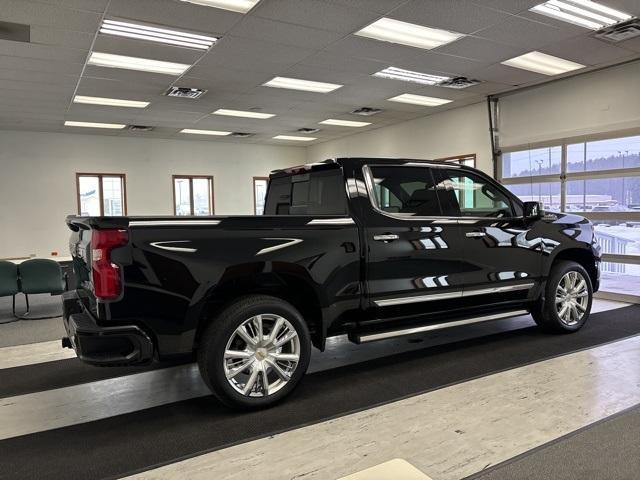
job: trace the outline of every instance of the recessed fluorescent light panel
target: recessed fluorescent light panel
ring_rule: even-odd
[[[217,115],[227,116],[240,117],[259,119],[266,119],[271,118],[275,116],[274,114],[250,111],[244,111],[225,109],[219,109],[211,113]]]
[[[185,72],[191,65],[134,57],[98,52],[92,52],[87,63],[90,65],[105,67],[126,69],[164,74],[178,76]]]
[[[530,9],[530,11],[593,30],[597,30],[633,18],[628,14],[589,0],[549,0]]]
[[[148,106],[150,102],[127,100],[100,97],[86,96],[76,95],[73,101],[74,103],[87,104],[109,106],[121,107],[136,108],[144,108]]]
[[[253,8],[260,0],[180,0],[189,3],[222,9],[244,14]]]
[[[276,77],[263,85],[268,87],[285,89],[289,89],[321,93],[328,93],[342,87],[342,85],[329,83],[305,80],[283,77]]]
[[[207,130],[191,129],[183,129],[178,133],[196,134],[200,135],[223,136],[231,135],[232,132],[224,131]]]
[[[370,122],[350,121],[346,120],[332,119],[328,119],[323,121],[319,122],[320,124],[340,126],[351,127],[363,127],[371,124]]]
[[[371,76],[382,78],[405,81],[425,85],[435,85],[450,79],[451,77],[434,75],[391,67],[385,69],[375,73]]]
[[[412,94],[403,94],[398,96],[387,99],[390,101],[431,107],[442,105],[452,102],[452,100],[445,99]]]
[[[105,19],[100,29],[100,33],[149,41],[171,45],[191,48],[205,50],[209,49],[217,40],[215,37],[200,35],[162,28],[127,22]]]
[[[546,75],[553,76],[586,67],[584,65],[557,57],[542,53],[543,52],[534,51],[502,62],[502,64]]]
[[[96,128],[109,129],[123,129],[126,125],[122,124],[102,123],[87,122],[73,121],[65,121],[64,124],[65,126],[76,127]]]
[[[388,18],[382,18],[355,33],[356,35],[373,39],[425,49],[432,49],[454,41],[464,36],[464,34],[417,25]]]
[[[273,137],[273,139],[280,140],[296,141],[300,141],[304,142],[316,140],[318,138],[312,137],[302,137],[298,136],[282,135],[278,135]]]

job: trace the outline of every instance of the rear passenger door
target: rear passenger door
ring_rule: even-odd
[[[409,163],[402,165],[373,165],[362,168],[370,203],[363,210],[364,226],[364,240],[367,256],[365,277],[371,307],[385,308],[384,317],[408,315],[425,309],[425,302],[429,302],[429,309],[450,308],[461,295],[464,281],[464,262],[461,257],[460,235],[456,219],[450,219],[444,216],[438,199],[437,185],[430,167],[419,163]]]
[[[520,205],[498,184],[478,172],[457,168],[436,169],[438,196],[444,212],[449,217],[458,219],[462,241],[464,300],[465,306],[484,305],[500,301],[525,299],[534,293],[533,286],[540,280],[542,261],[540,239],[535,238],[523,217]]]

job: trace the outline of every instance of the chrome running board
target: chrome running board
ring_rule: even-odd
[[[356,343],[364,343],[391,338],[421,333],[443,329],[460,326],[497,320],[529,314],[528,310],[515,310],[511,311],[469,318],[453,321],[396,330],[366,333],[354,333],[349,337]]]

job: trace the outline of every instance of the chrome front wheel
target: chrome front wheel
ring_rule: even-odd
[[[268,313],[251,316],[239,325],[234,331],[227,342],[223,358],[223,365],[224,373],[228,382],[235,391],[247,397],[266,397],[274,394],[287,385],[291,379],[299,364],[301,352],[299,335],[292,323],[280,315]]]
[[[562,323],[568,326],[573,326],[578,324],[582,319],[587,311],[589,300],[589,291],[585,277],[579,272],[574,270],[564,274],[558,283],[555,294],[555,304],[558,317]]]

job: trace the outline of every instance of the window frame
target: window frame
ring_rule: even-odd
[[[103,177],[119,177],[121,181],[122,189],[123,216],[127,216],[127,201],[126,178],[126,174],[122,173],[100,173],[76,172],[76,195],[78,216],[82,216],[80,194],[80,177],[98,177],[98,188],[100,212],[100,217],[105,216],[104,213]]]
[[[618,139],[640,135],[640,128],[633,128],[600,133],[589,134],[531,143],[504,147],[497,159],[498,181],[503,185],[556,182],[560,182],[560,211],[565,211],[567,203],[567,186],[570,181],[583,180],[594,180],[608,178],[635,177],[640,176],[640,167],[621,168],[589,171],[568,171],[568,162],[567,149],[569,145],[584,144],[586,149],[586,144],[592,142]],[[561,146],[561,166],[560,173],[537,176],[503,178],[503,154],[512,152]],[[640,221],[640,211],[586,212],[571,212],[593,221],[599,220]],[[606,262],[640,265],[640,255],[603,253],[601,261]],[[597,294],[602,298],[607,298],[615,300],[639,302],[640,296],[637,296],[605,291]]]
[[[416,220],[420,221],[429,220],[447,219],[474,220],[492,220],[492,217],[480,217],[448,215],[432,216],[408,216],[396,214],[382,210],[377,204],[374,187],[372,167],[378,166],[403,168],[406,167],[416,167],[434,169],[455,169],[459,168],[462,171],[469,167],[453,163],[449,164],[421,164],[417,162],[411,162],[403,164],[366,164],[362,166],[362,172],[365,182],[370,204],[375,212],[388,217],[400,220]],[[471,173],[475,174],[488,181],[508,198],[512,203],[515,202],[522,208],[522,201],[497,181],[481,171],[474,169]],[[521,217],[514,216],[510,217],[499,217],[500,220],[510,221],[523,218]],[[430,173],[437,179],[435,172]],[[511,204],[512,212],[515,210]]]
[[[205,216],[211,216],[215,215],[214,184],[214,176],[208,175],[182,175],[174,174],[171,179],[173,196],[173,215],[177,217],[176,198],[176,186],[175,181],[181,179],[185,179],[189,180],[190,194],[190,216],[194,216],[194,207],[193,182],[194,179],[207,179],[209,182],[209,204],[210,214]],[[202,215],[201,217],[206,215]]]
[[[267,182],[267,187],[265,191],[265,208],[266,206],[266,199],[268,191],[270,177],[266,176],[254,176],[252,181],[253,191],[253,209],[254,215],[259,216],[264,215],[264,207],[262,214],[258,214],[257,209],[256,184],[256,181],[262,180]]]
[[[477,160],[477,155],[474,153],[470,153],[472,154],[457,155],[446,157],[438,158],[434,161],[439,161],[448,162],[454,164],[465,166],[472,168],[476,168]],[[460,162],[464,160],[473,160],[473,165],[465,165]]]

